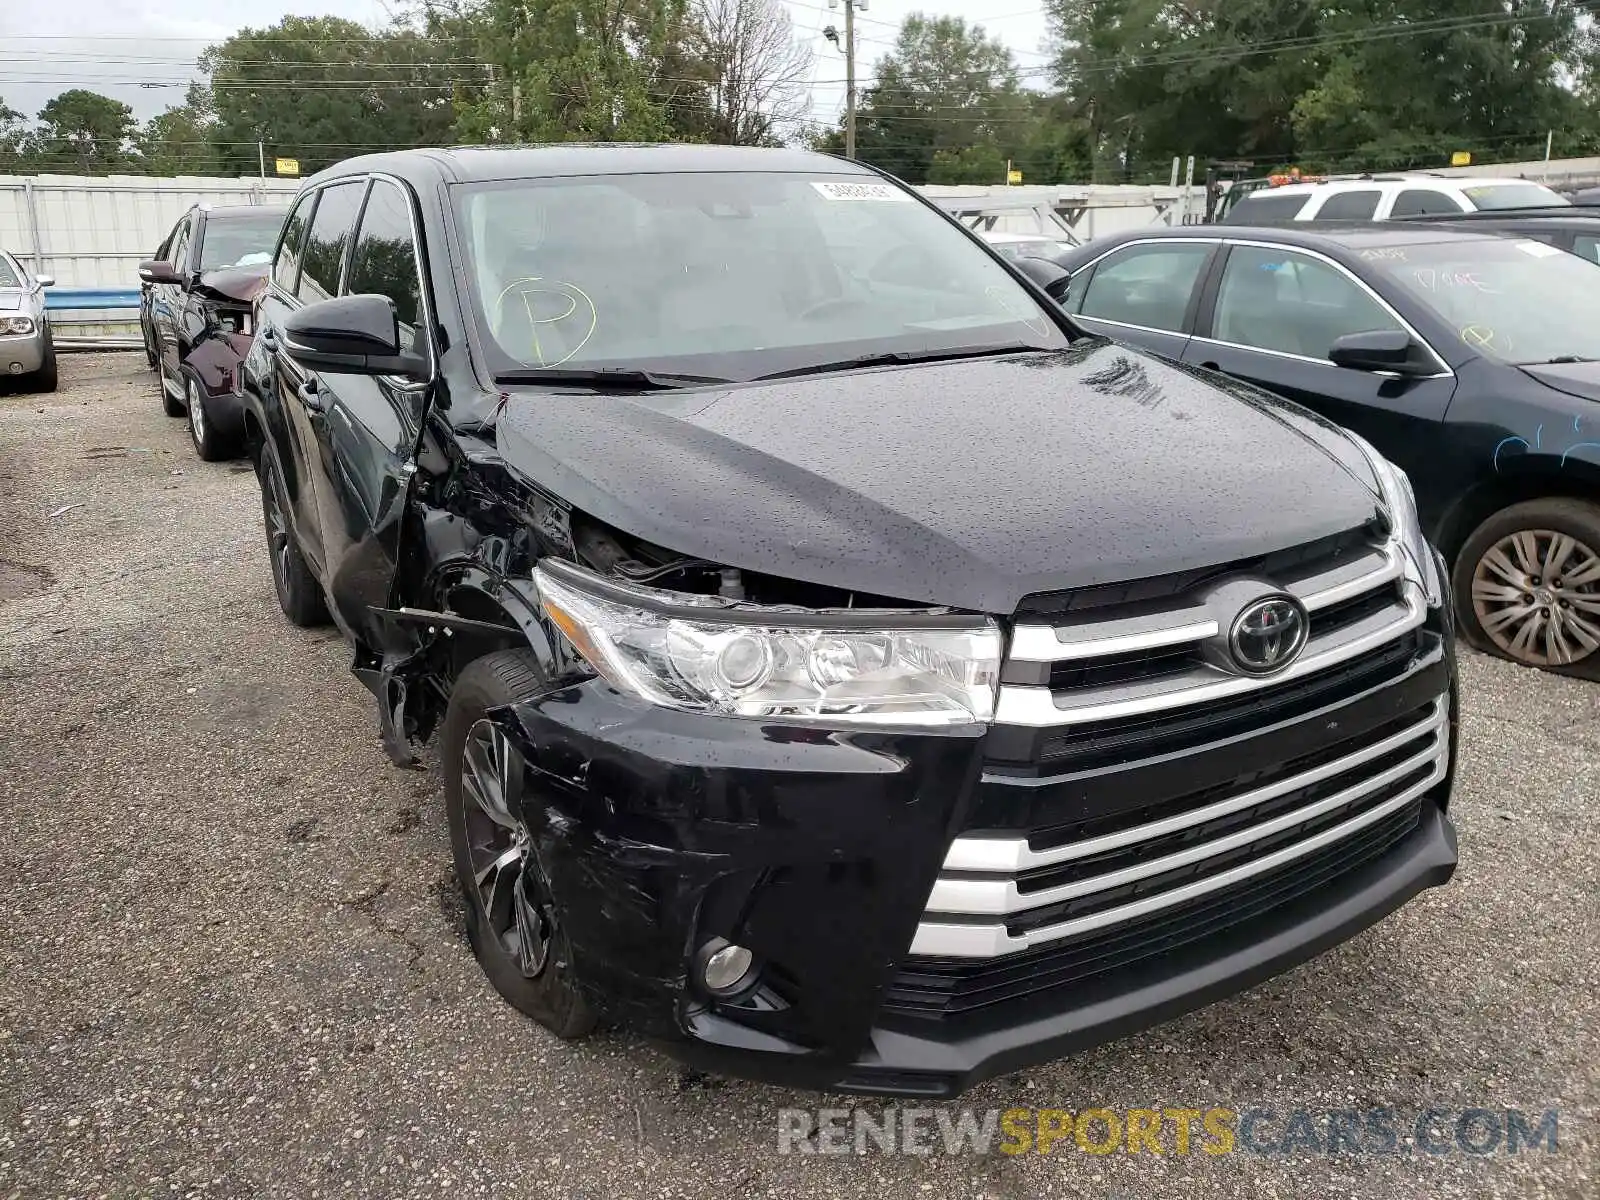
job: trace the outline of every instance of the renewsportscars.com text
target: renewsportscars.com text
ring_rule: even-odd
[[[1322,1154],[1513,1155],[1532,1151],[1555,1153],[1558,1148],[1558,1110],[1529,1111],[1507,1108],[1428,1108],[1405,1112],[1392,1108],[1318,1110],[1253,1107],[1086,1109],[1022,1108],[979,1110],[894,1107],[880,1109],[779,1109],[778,1150],[783,1154],[940,1154],[957,1155],[1081,1153],[1091,1154],[1224,1155],[1243,1153],[1263,1155]]]

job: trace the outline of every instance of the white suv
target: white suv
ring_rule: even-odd
[[[1570,202],[1549,188],[1525,179],[1486,177],[1473,178],[1430,175],[1383,175],[1264,187],[1244,195],[1229,206],[1222,221],[1228,224],[1276,224],[1291,221],[1383,220],[1393,217],[1456,214],[1463,212],[1567,206]]]

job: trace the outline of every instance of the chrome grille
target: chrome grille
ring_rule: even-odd
[[[1310,759],[1285,764],[1272,775],[1195,795],[1181,805],[1126,827],[1063,841],[1037,828],[1024,836],[977,831],[955,838],[930,895],[910,951],[916,957],[984,960],[1115,927],[1226,892],[1352,838],[1414,805],[1448,773],[1449,735],[1446,699],[1441,695],[1423,708]],[[1225,622],[1202,602],[1172,596],[1161,609],[1129,612],[1127,606],[1100,608],[1096,619],[1049,625],[1023,621],[1014,630],[995,723],[1047,731],[1052,738],[1125,718],[1181,722],[1257,695],[1291,694],[1308,677],[1325,678],[1410,647],[1428,614],[1424,589],[1398,545],[1367,544],[1330,567],[1325,560],[1303,574],[1270,583],[1298,598],[1311,618],[1311,634],[1298,661],[1269,679],[1232,674],[1200,654],[1201,643],[1222,633]]]

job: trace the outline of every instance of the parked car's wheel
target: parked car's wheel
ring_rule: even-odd
[[[1459,552],[1453,572],[1459,622],[1468,640],[1480,648],[1530,666],[1556,669],[1600,662],[1600,505],[1576,499],[1552,498],[1517,503],[1493,515],[1474,531]]]
[[[275,588],[281,609],[294,625],[310,628],[325,623],[328,618],[326,602],[320,587],[301,551],[290,523],[287,493],[274,458],[265,452],[259,456],[257,469],[262,493],[265,529]]]
[[[153,332],[146,322],[141,322],[141,328],[148,365],[151,370],[156,370],[159,365],[159,355]]]
[[[28,382],[32,390],[39,393],[54,393],[58,387],[58,372],[57,353],[53,343],[53,336],[47,324],[43,332],[43,351],[41,365]]]
[[[205,461],[218,461],[231,457],[234,449],[226,435],[221,432],[211,418],[207,406],[208,402],[203,388],[195,376],[189,375],[184,379],[189,431],[199,457]]]
[[[186,415],[186,409],[182,399],[182,389],[181,382],[175,383],[169,380],[164,364],[160,356],[159,338],[157,344],[155,369],[164,412],[168,417],[182,417]]]
[[[546,679],[530,651],[500,651],[471,662],[454,685],[441,733],[440,751],[455,870],[466,901],[468,939],[485,974],[504,999],[563,1038],[580,1038],[593,1030],[597,1018],[579,990],[573,971],[571,951],[537,853],[543,813],[521,811],[521,785],[528,768],[522,755],[486,713],[540,690]]]

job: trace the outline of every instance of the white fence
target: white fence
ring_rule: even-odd
[[[297,180],[255,179],[40,176],[0,176],[0,246],[27,263],[34,272],[55,276],[50,320],[66,342],[82,339],[101,341],[137,337],[137,316],[116,304],[118,293],[138,293],[137,263],[150,257],[184,211],[197,202],[225,205],[284,202],[299,188]],[[82,309],[69,306],[75,297],[83,302]]]

